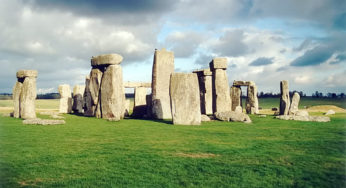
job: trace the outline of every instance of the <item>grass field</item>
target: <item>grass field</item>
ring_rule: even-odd
[[[21,120],[8,117],[0,117],[0,187],[158,187],[314,187],[346,187],[346,116],[345,112],[331,116],[332,121],[327,123],[319,123],[275,120],[271,115],[264,118],[250,116],[254,123],[248,124],[229,122],[206,122],[199,126],[174,126],[168,121],[160,121],[127,119],[117,122],[111,122],[100,119],[83,117],[75,115],[65,115],[66,125],[48,126],[22,125]],[[41,101],[43,109],[56,109],[57,101]],[[42,118],[50,118],[47,116],[38,115]]]

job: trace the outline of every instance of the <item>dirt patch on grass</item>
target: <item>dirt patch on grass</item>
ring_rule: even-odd
[[[312,112],[327,112],[329,110],[334,110],[336,112],[340,112],[345,113],[346,111],[345,109],[338,107],[334,105],[319,105],[317,106],[313,106],[308,108],[307,111]]]
[[[211,158],[218,157],[219,155],[211,153],[176,153],[175,156],[183,157],[194,158]]]
[[[43,179],[39,178],[35,178],[37,179],[31,180],[21,181],[17,183],[22,187],[31,186],[37,186],[38,183],[42,183],[43,181]]]

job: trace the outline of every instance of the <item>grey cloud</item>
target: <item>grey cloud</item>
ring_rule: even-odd
[[[292,66],[303,66],[318,65],[323,63],[327,60],[333,55],[333,51],[327,46],[318,46],[311,50],[309,50],[306,52],[301,56],[297,58],[289,64]]]
[[[273,64],[273,59],[275,58],[271,57],[273,58],[261,57],[259,58],[258,58],[250,63],[249,65],[252,66],[259,66]]]
[[[218,39],[217,43],[212,46],[211,47],[211,48],[215,54],[216,53],[221,56],[231,56],[235,57],[243,55],[249,53],[250,51],[249,47],[245,44],[244,39],[245,38],[244,31],[242,30],[236,29],[238,30],[227,31]]]
[[[295,51],[300,51],[307,48],[308,47],[309,47],[312,42],[312,40],[310,39],[305,39],[299,46],[293,49]]]
[[[208,54],[202,53],[200,53],[197,57],[195,61],[195,64],[200,65],[201,65],[202,68],[209,68],[209,62],[211,62],[213,58],[213,56]]]

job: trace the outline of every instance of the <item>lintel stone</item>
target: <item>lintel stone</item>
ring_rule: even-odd
[[[209,65],[210,65],[210,69],[212,70],[217,69],[227,69],[227,58],[224,58],[218,57],[216,58],[215,58],[211,61]]]
[[[16,77],[18,78],[31,77],[37,77],[38,73],[37,70],[20,70],[16,73]]]
[[[135,88],[140,87],[151,88],[151,85],[153,85],[149,82],[124,82],[124,87],[127,88]]]
[[[122,63],[123,57],[121,55],[117,54],[104,54],[106,55],[101,55],[94,57],[92,57],[91,62],[91,66],[101,66],[114,65],[118,65]]]

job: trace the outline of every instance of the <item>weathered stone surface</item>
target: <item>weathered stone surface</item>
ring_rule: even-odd
[[[155,50],[153,65],[152,80],[152,114],[154,118],[159,119],[171,119],[172,117],[171,112],[171,108],[169,92],[170,76],[174,71],[174,56],[173,52],[166,51],[165,48],[161,50]]]
[[[18,118],[20,118],[20,104],[21,104],[20,100],[20,96],[22,89],[23,83],[22,83],[18,81],[17,81],[14,87],[13,88],[13,98],[14,106],[13,117]]]
[[[102,78],[101,89],[101,97],[100,95],[101,100],[102,118],[106,119],[110,119],[110,118],[118,120],[123,119],[124,115],[125,107],[124,102],[125,104],[124,97],[125,99],[123,83],[122,69],[120,65],[109,65],[105,71]]]
[[[329,110],[324,114],[327,115],[334,115],[335,113],[335,111],[333,110]]]
[[[95,67],[96,66],[101,66],[114,65],[118,65],[122,63],[123,57],[121,55],[117,54],[104,54],[106,55],[101,55],[94,57],[92,57],[91,62],[91,66]]]
[[[297,116],[309,116],[309,115],[308,111],[304,110],[299,110],[294,114]]]
[[[223,121],[230,121],[239,122],[250,123],[252,122],[248,115],[246,114],[233,111],[225,111],[221,112],[216,112],[214,115],[216,119]]]
[[[198,70],[193,72],[196,73],[198,77],[200,93],[200,97],[201,101],[200,100],[201,112],[203,114],[213,114],[213,106],[212,104],[213,100],[212,95],[213,97],[212,90],[212,72],[208,69],[204,69],[202,70]]]
[[[60,97],[59,112],[60,113],[71,113],[72,109],[72,100],[70,86],[66,84],[62,84],[64,85],[59,85],[59,88],[58,88],[60,95],[61,99]]]
[[[257,114],[259,113],[258,106],[257,89],[257,87],[254,82],[250,81],[250,83],[247,90],[246,110],[247,113],[250,114]]]
[[[127,99],[125,101],[125,111],[124,116],[127,117],[129,116],[130,110],[130,101],[131,100]]]
[[[65,124],[65,121],[63,120],[59,120],[45,119],[35,118],[33,119],[29,119],[23,120],[23,122],[21,123],[26,124],[41,125],[54,125]]]
[[[138,118],[140,118],[146,115],[147,114],[146,110],[147,110],[146,104],[147,106],[146,100],[147,92],[147,88],[143,87],[137,87],[136,89],[135,87],[135,92],[134,105],[133,112],[132,116]]]
[[[76,113],[83,113],[83,105],[84,101],[83,100],[83,96],[85,88],[85,86],[83,85],[75,85],[73,91],[73,103],[72,110]]]
[[[212,71],[216,69],[222,69],[226,70],[227,68],[227,58],[226,58],[216,57],[218,58],[214,58],[210,63],[210,70],[212,70]]]
[[[20,99],[20,117],[24,119],[29,119],[36,118],[35,106],[36,92],[36,78],[34,77],[26,77],[24,80],[21,92]]]
[[[230,92],[227,75],[225,70],[221,69],[214,69],[213,74],[213,113],[217,112],[230,111],[232,110],[232,104],[230,96]]]
[[[231,89],[231,96],[232,108],[232,112],[233,110],[234,112],[239,105],[241,109],[242,107],[241,94],[242,92],[240,86],[232,86]]]
[[[297,114],[295,113],[299,110],[298,108],[300,99],[300,95],[296,92],[295,92],[292,98],[292,100],[289,111],[289,114],[294,114],[292,115]]]
[[[289,87],[288,81],[286,80],[284,80],[280,82],[281,97],[280,100],[280,115],[288,115],[290,104]]]
[[[238,113],[243,113],[243,110],[241,106],[237,106],[234,111]]]
[[[331,119],[327,116],[305,116],[289,115],[280,115],[275,117],[278,119],[287,120],[303,121],[320,122],[329,122],[330,120]]]
[[[147,109],[146,112],[147,112],[145,117],[147,118],[151,118],[152,116],[152,95],[150,94],[146,96],[146,100],[147,104],[146,102],[147,106],[146,104]]]
[[[151,88],[152,84],[149,82],[124,82],[124,87],[127,88],[135,88],[140,87]]]
[[[85,82],[85,88],[83,96],[83,104],[84,116],[86,116],[90,117],[94,116],[95,108],[97,106],[93,105],[93,102],[90,89],[90,76],[87,76]]]
[[[233,84],[233,86],[249,86],[250,85],[250,81],[234,81]]]
[[[207,122],[211,121],[210,117],[204,114],[202,114],[201,117],[201,122]]]
[[[198,81],[197,75],[192,73],[172,73],[170,81],[170,95],[172,107],[173,124],[190,125],[200,125],[201,121],[200,100]]]
[[[16,77],[18,78],[31,77],[37,77],[38,73],[38,71],[36,70],[20,70],[16,73]]]
[[[94,116],[98,118],[101,118],[101,109],[99,96],[100,92],[101,82],[102,76],[103,74],[101,70],[97,68],[93,68],[90,73],[90,81],[89,88],[92,100],[92,109],[94,110],[93,115]]]

